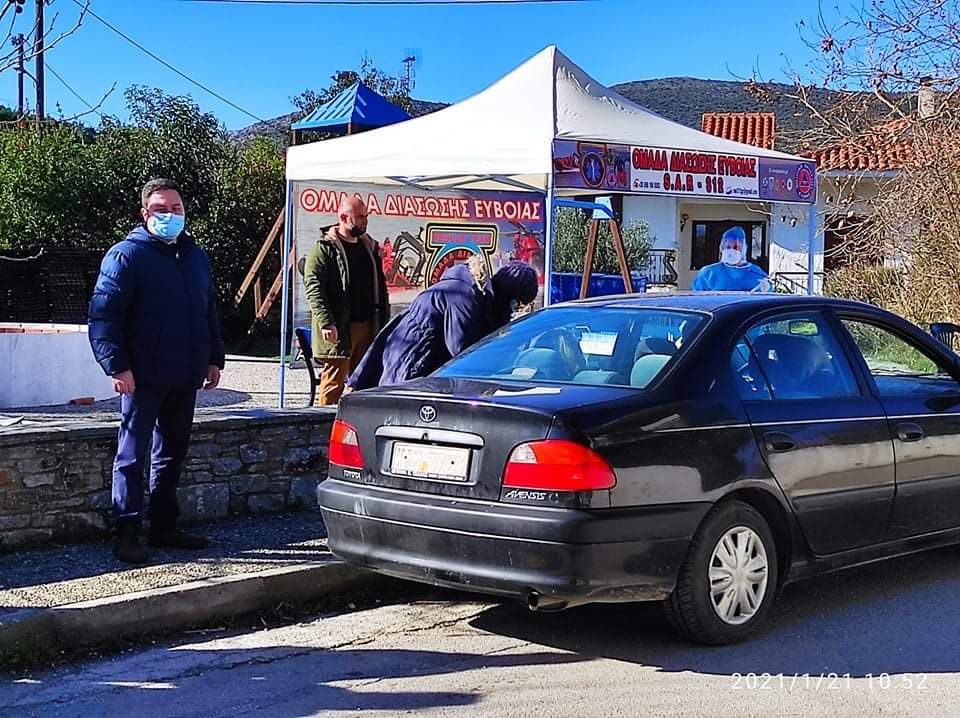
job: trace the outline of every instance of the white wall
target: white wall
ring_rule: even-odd
[[[654,249],[678,249],[678,201],[675,197],[625,196],[623,200],[623,226],[627,227],[634,222],[643,221],[648,225]]]
[[[768,229],[770,262],[770,276],[784,272],[794,273],[807,271],[808,263],[809,229],[809,207],[804,205],[773,204],[772,215]],[[814,262],[814,271],[821,272],[823,267],[823,236],[819,217],[815,220],[818,224],[814,244],[816,255]]]
[[[0,408],[38,406],[64,404],[74,398],[89,397],[104,399],[114,396],[111,379],[105,375],[93,357],[85,327],[81,325],[66,333],[14,333],[0,332]]]

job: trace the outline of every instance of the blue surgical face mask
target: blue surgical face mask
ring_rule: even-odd
[[[149,232],[160,239],[167,243],[173,243],[183,231],[185,226],[185,216],[172,213],[151,213],[147,220],[146,225]]]

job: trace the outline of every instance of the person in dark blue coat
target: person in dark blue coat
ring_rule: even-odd
[[[110,248],[104,257],[89,308],[89,338],[96,360],[113,381],[114,388],[121,396],[121,423],[113,472],[112,498],[117,530],[115,557],[127,563],[145,563],[147,554],[139,539],[143,509],[143,477],[147,449],[152,439],[149,516],[150,524],[149,545],[156,547],[199,549],[208,545],[205,538],[184,533],[175,526],[179,512],[176,491],[191,432],[197,388],[215,389],[224,363],[224,348],[219,326],[210,260],[185,230],[184,202],[176,185],[168,180],[159,179],[148,182],[141,192],[143,221],[124,240]]]
[[[483,337],[507,323],[518,306],[533,303],[538,293],[537,274],[531,266],[521,262],[510,262],[489,279],[484,261],[478,257],[467,264],[457,264],[446,271],[440,281],[421,292],[407,310],[394,317],[378,335],[353,374],[346,380],[349,391],[399,383],[428,375]]]

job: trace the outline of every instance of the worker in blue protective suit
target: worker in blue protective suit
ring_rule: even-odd
[[[739,226],[733,226],[723,234],[720,244],[721,261],[704,267],[698,274],[692,286],[693,291],[722,291],[765,292],[770,290],[770,284],[767,272],[747,260],[746,237],[743,229]]]

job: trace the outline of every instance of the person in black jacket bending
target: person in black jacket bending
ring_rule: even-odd
[[[206,539],[178,530],[177,486],[190,439],[197,388],[213,389],[218,385],[224,362],[224,348],[218,321],[214,287],[209,259],[185,230],[184,202],[176,185],[169,180],[154,179],[142,189],[142,222],[121,242],[110,248],[104,257],[89,308],[89,338],[96,360],[113,381],[114,390],[121,395],[121,423],[113,472],[112,499],[117,531],[114,555],[123,562],[144,563],[148,556],[139,539],[143,510],[143,480],[146,452],[152,436],[148,545],[155,547],[198,549],[208,546]]]
[[[509,262],[490,279],[484,259],[476,255],[468,264],[458,264],[445,271],[440,281],[421,292],[407,310],[393,318],[378,335],[356,369],[347,381],[347,392],[400,383],[428,375],[491,332],[506,324],[518,306],[531,304],[538,294],[538,278],[535,270],[524,262]]]

